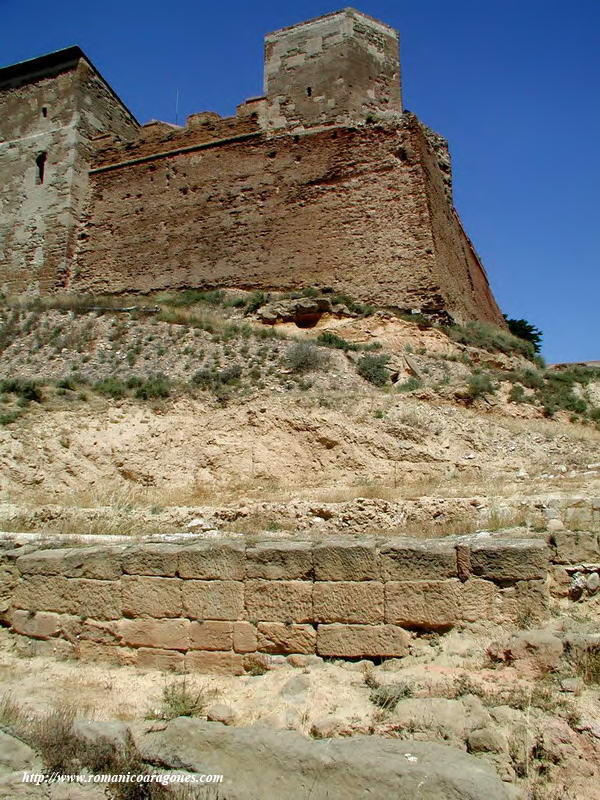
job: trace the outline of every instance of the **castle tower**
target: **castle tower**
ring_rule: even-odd
[[[68,286],[78,226],[87,199],[90,139],[108,130],[124,139],[135,137],[140,126],[78,46],[66,49],[0,69],[0,291],[8,293],[26,289],[45,290]]]
[[[364,120],[368,113],[390,111],[400,113],[402,109],[401,97],[398,32],[389,26],[351,8],[346,9],[267,34],[265,38],[265,68],[264,89],[269,107],[267,124],[271,128],[300,128],[322,124],[343,123]]]

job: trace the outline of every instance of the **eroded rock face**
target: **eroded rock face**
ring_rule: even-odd
[[[134,729],[134,738],[144,760],[169,768],[224,775],[222,790],[230,800],[253,800],[257,797],[309,797],[313,800],[352,800],[367,797],[377,787],[377,797],[425,797],[429,800],[481,800],[508,800],[509,794],[503,783],[488,764],[458,749],[438,744],[360,736],[351,739],[311,740],[293,731],[272,731],[263,727],[229,728],[219,723],[202,721],[190,718],[178,718],[156,730],[156,726],[143,724]]]
[[[558,664],[563,653],[563,641],[549,631],[539,630],[530,630],[517,633],[501,643],[493,643],[488,650],[491,657],[497,660],[506,661],[510,663],[518,662],[520,667],[542,673],[555,668]]]

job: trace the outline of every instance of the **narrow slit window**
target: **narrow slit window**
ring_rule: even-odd
[[[306,88],[306,92],[308,97],[311,97],[312,95],[312,86],[311,88],[310,86]]]
[[[48,114],[48,110],[46,106],[43,106],[41,111],[42,115],[43,118],[47,118]]]
[[[47,153],[42,151],[36,158],[36,166],[37,170],[36,177],[36,183],[39,185],[44,184],[45,168],[47,157]]]

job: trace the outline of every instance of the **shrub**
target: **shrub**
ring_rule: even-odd
[[[451,339],[460,343],[477,347],[494,352],[514,353],[524,356],[530,360],[534,359],[536,352],[532,343],[524,340],[502,329],[487,323],[471,322],[464,326],[456,325],[442,328]]]
[[[543,335],[541,331],[535,326],[523,319],[512,319],[504,315],[504,317],[511,333],[515,336],[531,343],[536,353],[539,353],[541,349],[541,342]]]
[[[321,369],[327,366],[329,362],[329,355],[312,342],[304,341],[293,343],[289,346],[284,356],[284,363],[290,370],[296,373],[304,373]]]
[[[123,398],[126,394],[126,386],[122,380],[112,377],[108,377],[96,382],[93,386],[94,390],[100,394],[116,399]]]
[[[316,338],[319,345],[335,349],[339,349],[345,351],[355,351],[359,349],[358,345],[350,342],[330,331],[324,331]]]
[[[423,384],[422,380],[414,376],[396,385],[397,391],[405,392],[412,391],[421,388]]]
[[[390,684],[386,685],[381,685],[371,690],[369,698],[373,704],[386,711],[393,711],[401,699],[411,697],[413,693],[411,688],[405,684]]]
[[[190,717],[204,713],[207,702],[210,698],[209,693],[204,689],[191,690],[185,677],[166,686],[163,688],[161,708],[150,715],[156,718],[168,720],[183,716]]]
[[[467,384],[467,388],[464,397],[471,400],[491,394],[495,393],[495,387],[488,374],[476,373],[468,377]]]
[[[261,291],[255,291],[246,302],[246,309],[245,313],[250,314],[254,313],[262,306],[268,302],[268,295]]]
[[[158,373],[149,377],[149,378],[136,388],[135,396],[140,399],[165,398],[170,395],[171,387],[169,378],[162,373]]]
[[[375,385],[380,387],[386,385],[389,380],[389,374],[386,366],[390,357],[384,354],[376,355],[367,354],[358,359],[357,364],[357,373],[366,380]]]
[[[509,402],[516,403],[520,404],[526,401],[526,396],[522,385],[518,384],[514,384],[511,388],[508,397]]]
[[[76,388],[76,383],[73,377],[66,377],[60,379],[56,381],[57,388],[67,390],[74,391]]]
[[[192,377],[191,381],[193,385],[206,390],[211,390],[217,394],[222,393],[226,387],[232,388],[239,385],[242,373],[242,369],[240,365],[235,364],[223,370],[210,369],[204,368],[196,372]]]
[[[10,424],[14,422],[18,419],[20,415],[20,411],[13,411],[7,412],[0,413],[0,425],[3,426]]]
[[[0,393],[8,393],[16,395],[26,404],[32,401],[40,403],[43,399],[39,383],[35,381],[31,380],[15,378],[6,379],[0,380]]]

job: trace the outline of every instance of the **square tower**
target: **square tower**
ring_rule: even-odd
[[[363,120],[371,112],[402,112],[399,55],[399,36],[396,30],[352,8],[345,9],[267,34],[265,38],[265,93],[269,107],[268,124],[270,128],[300,128],[326,124],[345,124]]]

